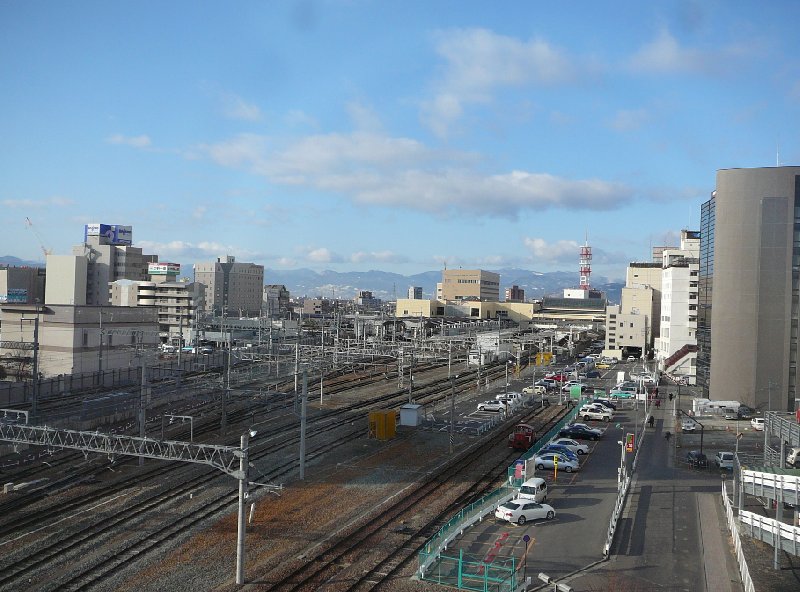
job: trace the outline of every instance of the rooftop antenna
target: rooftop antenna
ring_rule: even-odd
[[[779,152],[779,146],[777,142],[776,144],[776,167],[780,167]]]

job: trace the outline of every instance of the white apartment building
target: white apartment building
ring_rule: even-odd
[[[145,307],[156,307],[160,342],[173,345],[182,345],[193,341],[196,323],[195,314],[196,308],[202,304],[206,287],[198,282],[173,281],[180,271],[180,265],[169,263],[152,263],[149,267],[150,281],[117,280],[110,285],[111,293],[111,305],[116,306]]]
[[[700,237],[700,232],[681,230],[681,248],[665,249],[663,255],[661,315],[661,328],[659,337],[655,341],[656,357],[661,371],[686,380],[690,384],[695,384],[697,349],[698,284]]]

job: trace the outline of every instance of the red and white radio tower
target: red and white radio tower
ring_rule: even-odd
[[[580,289],[586,290],[590,290],[589,278],[591,273],[591,266],[592,252],[591,248],[588,244],[588,236],[585,243],[580,250]]]

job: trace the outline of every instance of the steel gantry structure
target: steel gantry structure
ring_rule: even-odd
[[[239,481],[236,580],[237,584],[244,584],[245,514],[245,501],[247,497],[249,459],[249,438],[256,434],[251,430],[242,435],[240,447],[191,443],[179,441],[169,441],[94,432],[86,432],[0,422],[0,440],[41,446],[79,450],[85,454],[98,453],[110,456],[120,455],[204,464],[226,473]]]

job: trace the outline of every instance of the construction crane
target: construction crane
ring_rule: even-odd
[[[52,254],[52,249],[47,249],[44,245],[44,241],[35,227],[29,217],[25,217],[26,225],[35,235],[39,242],[41,250],[45,257],[45,262],[48,255]]]

